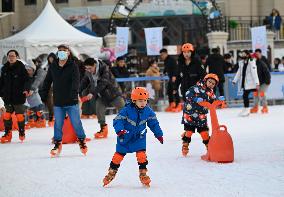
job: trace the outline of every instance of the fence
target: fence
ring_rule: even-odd
[[[246,16],[248,17],[240,16],[232,16],[228,17],[225,17],[226,25],[226,30],[229,34],[229,41],[244,40],[251,40],[251,35],[250,28],[253,27],[265,25],[267,26],[267,29],[271,29],[270,25],[268,24],[267,23],[266,18],[267,20],[266,16]],[[284,39],[284,23],[282,23],[279,34],[279,38],[277,38],[281,40]],[[284,19],[284,16],[282,16],[282,19]]]
[[[153,108],[158,111],[161,111],[168,105],[166,89],[167,83],[169,78],[166,76],[161,77],[138,77],[122,78],[118,78],[117,81],[126,83],[127,87],[125,93],[130,93],[131,89],[137,86],[143,86],[151,89],[150,84],[151,80],[161,80],[162,87],[160,92],[159,99],[155,103],[151,103]],[[271,83],[268,90],[267,95],[270,104],[284,104],[284,72],[271,72]],[[242,92],[239,92],[237,85],[232,85],[232,81],[235,75],[236,74],[225,74],[225,82],[224,87],[226,100],[229,106],[233,107],[234,106],[242,106]]]

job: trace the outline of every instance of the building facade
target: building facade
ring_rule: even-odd
[[[0,15],[0,38],[4,38],[9,36],[14,33],[23,29],[31,23],[41,12],[44,7],[47,0],[1,0],[0,9],[2,12]],[[284,7],[283,0],[237,0],[239,1],[231,0],[217,0],[221,9],[223,10],[225,16],[229,19],[233,19],[239,21],[245,20],[249,21],[250,25],[252,24],[252,20],[260,20],[264,17],[270,14],[270,13],[273,8],[277,8],[280,13],[284,15]],[[63,8],[70,7],[88,7],[106,5],[114,5],[118,0],[50,0],[58,11]],[[153,1],[169,2],[170,0],[152,0]],[[144,3],[151,2],[151,0],[143,0]],[[173,1],[187,1],[185,0],[172,0]]]

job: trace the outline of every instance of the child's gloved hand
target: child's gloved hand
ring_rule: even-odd
[[[218,100],[223,101],[225,101],[225,97],[224,96],[220,96],[219,95]]]
[[[124,134],[128,132],[126,130],[122,130],[118,132],[117,135],[120,136],[124,135]]]
[[[159,136],[161,137],[157,137],[157,138],[162,145],[164,141],[163,139],[163,136]]]
[[[196,101],[198,103],[203,101],[203,98],[197,97],[193,99],[195,103]]]

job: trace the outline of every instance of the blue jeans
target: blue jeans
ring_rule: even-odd
[[[66,113],[67,113],[70,119],[71,123],[74,128],[75,131],[78,138],[83,139],[86,137],[82,124],[80,117],[79,107],[78,104],[77,105],[67,106],[62,107],[54,106],[54,115],[55,119],[54,130],[54,140],[57,141],[61,141],[62,139],[62,130]]]

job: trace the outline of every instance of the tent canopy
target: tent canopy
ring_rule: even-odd
[[[94,57],[100,55],[100,50],[102,46],[102,38],[92,36],[82,32],[78,30],[65,21],[57,12],[49,0],[48,0],[46,5],[42,12],[35,21],[26,28],[20,32],[12,36],[2,40],[0,40],[1,58],[5,55],[8,50],[13,49],[18,50],[22,58],[28,59],[36,57],[41,54],[54,52],[58,49],[56,47],[61,44],[66,44],[70,46],[72,52],[76,54],[85,54]]]

